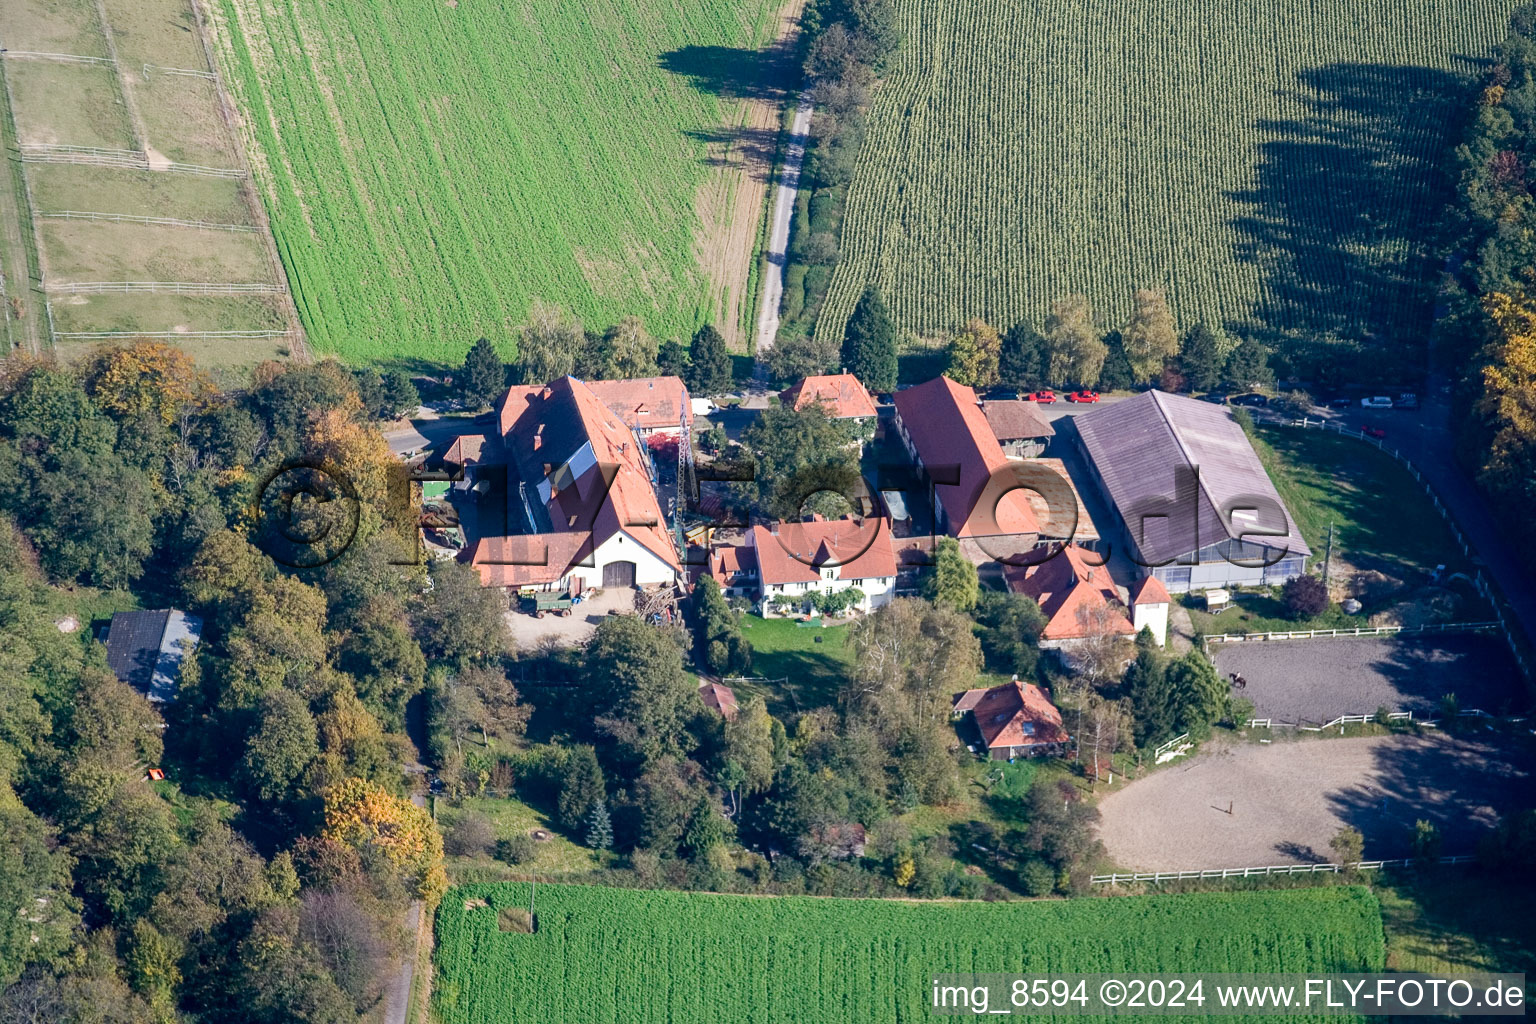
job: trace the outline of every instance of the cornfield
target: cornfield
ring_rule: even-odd
[[[462,886],[449,892],[439,909],[434,998],[444,1024],[513,1024],[517,1022],[717,1024],[724,1022],[916,1022],[930,1019],[928,988],[935,974],[1143,971],[1272,972],[1381,970],[1385,954],[1379,906],[1371,892],[1354,887],[994,904],[729,896],[539,884],[535,898],[536,932],[501,931],[499,909],[529,906],[529,886],[522,884]]]
[[[1477,59],[1493,54],[1516,0],[1187,0],[976,0],[956,5],[897,0],[905,41],[876,97],[848,202],[840,261],[817,330],[839,337],[865,284],[878,284],[900,325],[915,330],[953,330],[975,315],[1004,328],[1027,316],[1039,324],[1055,298],[1084,291],[1109,327],[1125,322],[1136,287],[1164,287],[1182,327],[1201,319],[1270,340],[1348,338],[1422,347],[1431,319],[1440,253],[1434,227],[1449,198],[1449,153],[1459,139]]]
[[[221,60],[249,125],[253,168],[312,347],[351,359],[456,361],[481,334],[503,346],[535,297],[566,306],[597,329],[636,313],[657,336],[684,337],[716,312],[720,297],[696,263],[697,194],[710,173],[705,139],[720,130],[728,101],[719,95],[773,29],[769,0],[559,0],[531,5],[499,0],[385,0],[375,3],[222,0]]]

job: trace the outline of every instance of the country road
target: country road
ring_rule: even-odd
[[[771,348],[779,326],[784,273],[791,222],[810,125],[812,111],[810,90],[806,90],[801,95],[786,148],[782,174],[776,189],[767,253],[768,271],[764,286],[755,350],[759,360]]]

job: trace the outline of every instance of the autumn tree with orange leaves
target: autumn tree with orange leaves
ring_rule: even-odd
[[[372,848],[383,853],[418,897],[430,906],[436,904],[447,888],[441,837],[427,812],[404,799],[393,795],[381,785],[358,778],[349,778],[327,790],[324,797],[324,828],[321,837],[358,849]]]

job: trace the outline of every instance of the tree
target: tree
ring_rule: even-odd
[[[868,285],[856,305],[845,330],[842,352],[843,367],[855,376],[872,392],[889,392],[895,389],[897,382],[896,330],[878,288]]]
[[[657,372],[658,342],[648,333],[639,317],[629,316],[607,330],[604,336],[604,348],[606,361],[604,377],[614,379],[622,379],[654,376]]]
[[[808,377],[834,372],[838,367],[840,354],[837,343],[828,336],[811,334],[792,334],[776,339],[763,358],[773,379],[787,384]]]
[[[637,615],[605,618],[586,645],[581,662],[586,678],[593,681],[592,704],[597,727],[616,741],[623,756],[644,764],[659,757],[680,755],[684,749],[687,722],[697,702],[697,691],[683,667],[682,650],[672,637],[642,621]]]
[[[786,520],[798,518],[810,510],[835,518],[852,510],[848,498],[858,489],[859,475],[851,445],[852,432],[844,422],[829,418],[822,403],[811,403],[799,411],[784,405],[769,408],[741,434],[742,445],[754,456],[754,480],[733,485],[737,493],[773,518]]]
[[[1106,355],[1097,386],[1106,391],[1133,389],[1139,382],[1125,351],[1121,338],[1121,332],[1111,332],[1105,337]]]
[[[211,389],[211,383],[196,368],[194,361],[182,349],[159,342],[141,341],[127,346],[106,345],[95,350],[84,365],[82,375],[86,391],[103,410],[122,419],[133,419],[148,415],[164,425],[170,425],[184,407],[197,401]]]
[[[477,856],[487,853],[495,842],[495,829],[489,818],[479,812],[467,811],[460,814],[446,831],[444,837],[444,848],[446,853],[455,856]]]
[[[475,408],[482,409],[489,407],[505,388],[506,368],[491,342],[486,337],[480,337],[466,354],[459,376],[460,391],[466,402]]]
[[[722,778],[722,786],[732,792],[737,814],[741,804],[736,796],[738,790],[748,795],[764,792],[771,786],[778,764],[775,755],[775,726],[782,727],[770,714],[762,697],[754,694],[740,705],[734,719],[725,721]],[[735,770],[729,773],[731,784],[725,785],[726,766],[734,766]]]
[[[430,658],[464,665],[474,660],[499,657],[509,652],[512,644],[504,613],[504,603],[497,590],[482,586],[478,571],[472,566],[452,560],[437,560],[429,566],[430,591],[419,600],[412,613],[413,624],[423,650]]]
[[[248,738],[241,762],[241,774],[256,798],[269,803],[285,800],[310,763],[319,755],[317,727],[306,702],[294,692],[280,689],[265,694],[257,707],[255,727]]]
[[[1424,861],[1431,865],[1438,864],[1441,855],[1442,837],[1439,828],[1432,822],[1425,819],[1418,819],[1415,824],[1413,839],[1413,855],[1416,860]]]
[[[1026,677],[1032,674],[1039,656],[1038,641],[1047,620],[1038,603],[1027,595],[984,590],[980,592],[975,614],[979,628],[977,632],[987,670],[1001,674],[1015,674]]]
[[[1290,616],[1294,619],[1306,619],[1320,614],[1328,607],[1329,599],[1327,588],[1321,579],[1311,575],[1303,574],[1286,581],[1282,588],[1282,600]]]
[[[1226,707],[1228,689],[1217,674],[1214,666],[1206,655],[1197,648],[1170,662],[1166,675],[1168,688],[1172,695],[1176,730],[1198,735],[1208,732],[1210,725],[1221,719]]]
[[[690,360],[685,381],[693,395],[702,396],[719,394],[727,390],[732,382],[732,365],[723,336],[711,325],[705,324],[694,334],[689,352]]]
[[[725,824],[707,793],[701,793],[691,815],[687,831],[684,838],[684,844],[695,861],[704,859],[712,849],[724,842],[726,833]]]
[[[996,329],[976,317],[967,322],[966,328],[950,341],[947,375],[958,383],[978,389],[994,387],[999,382],[1001,341]]]
[[[56,832],[7,793],[0,793],[0,990],[16,981],[30,963],[50,964],[69,948],[78,919],[79,903],[71,893],[71,857],[58,845]]]
[[[574,832],[589,823],[593,807],[605,800],[606,790],[604,779],[593,748],[588,745],[579,745],[570,749],[567,754],[557,806],[557,818],[567,831]]]
[[[575,370],[577,356],[587,345],[582,323],[557,305],[534,299],[531,304],[526,323],[519,329],[519,375],[522,384],[538,385],[569,375]]]
[[[1072,648],[1070,659],[1073,666],[1094,685],[1099,685],[1117,675],[1131,655],[1124,630],[1126,616],[1122,607],[1105,602],[1092,605],[1080,604],[1074,613],[1075,623],[1083,638]]]
[[[1180,351],[1180,364],[1188,385],[1193,391],[1208,392],[1217,387],[1221,381],[1225,365],[1226,355],[1223,339],[1202,320],[1186,333]]]
[[[902,729],[912,725],[948,726],[951,695],[970,687],[981,667],[981,651],[970,619],[963,613],[916,599],[902,598],[890,602],[851,624],[845,642],[854,654],[841,700],[852,719],[873,726],[882,738],[893,743]]]
[[[1097,384],[1108,351],[1095,324],[1087,296],[1075,293],[1053,303],[1052,311],[1045,324],[1045,335],[1048,352],[1047,375],[1052,386],[1078,385],[1091,388]]]
[[[441,837],[427,812],[404,799],[393,795],[380,785],[353,777],[327,789],[323,797],[323,830],[320,837],[360,850],[366,848],[380,853],[419,897],[434,906],[446,888]]]
[[[1223,372],[1223,383],[1242,390],[1272,384],[1275,377],[1268,364],[1269,350],[1252,339],[1244,339],[1232,351],[1226,361]]]
[[[1342,826],[1329,841],[1329,846],[1335,856],[1335,862],[1346,868],[1351,868],[1363,858],[1364,837],[1359,830],[1350,826]]]
[[[297,939],[306,946],[315,950],[337,986],[347,995],[358,1013],[363,1013],[377,1003],[383,993],[394,955],[376,917],[368,912],[353,893],[343,887],[323,890],[305,890],[300,899]]]
[[[707,667],[716,674],[734,673],[743,674],[751,668],[751,646],[742,636],[737,616],[725,600],[718,583],[711,576],[702,576],[696,586],[694,600],[700,645]]]
[[[1179,350],[1179,341],[1172,314],[1164,294],[1159,290],[1141,289],[1135,292],[1133,315],[1121,332],[1122,342],[1136,381],[1140,383],[1154,380],[1161,371],[1166,360],[1177,355]]]
[[[999,377],[1003,383],[1022,390],[1034,390],[1045,385],[1046,369],[1048,358],[1045,339],[1030,320],[1025,319],[1015,324],[1001,339],[999,362]]]
[[[963,554],[955,538],[943,537],[936,543],[932,570],[922,579],[922,596],[936,605],[967,613],[974,609],[978,599],[979,585],[977,568]]]
[[[419,389],[406,371],[400,370],[388,370],[381,374],[381,387],[380,404],[375,411],[377,416],[382,419],[396,419],[412,414],[420,405],[420,396]]]
[[[611,848],[613,841],[611,819],[604,800],[600,799],[592,804],[590,814],[588,815],[585,842],[588,847],[595,850],[603,850]]]

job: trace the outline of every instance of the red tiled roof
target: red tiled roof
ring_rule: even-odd
[[[1136,589],[1132,597],[1132,605],[1161,604],[1171,604],[1171,598],[1164,584],[1154,576],[1148,576],[1143,579]]]
[[[757,557],[754,549],[744,545],[732,545],[717,548],[711,551],[709,559],[709,573],[722,587],[731,586],[737,574],[755,575],[757,571]]]
[[[693,422],[690,395],[683,381],[675,376],[654,377],[586,382],[589,389],[602,402],[627,426],[660,431],[680,431],[682,421]]]
[[[1054,436],[1054,429],[1041,411],[1039,403],[1015,400],[1000,401],[984,401],[980,403],[984,418],[999,441],[1031,438],[1046,438]]]
[[[853,374],[822,375],[807,377],[780,394],[782,402],[798,411],[818,401],[827,407],[827,415],[832,418],[851,418],[874,417],[877,413],[873,400],[863,385]]]
[[[1025,747],[1066,742],[1069,738],[1059,711],[1038,686],[1016,680],[996,687],[966,691],[956,701],[956,710],[970,710],[988,749],[999,747]]]
[[[538,586],[556,582],[567,574],[571,565],[590,553],[591,533],[580,531],[527,535],[482,537],[474,544],[468,561],[478,569],[484,586]]]
[[[477,465],[483,461],[482,457],[487,441],[485,434],[467,434],[456,437],[453,442],[444,452],[442,458],[445,463],[461,466]]]
[[[738,701],[732,689],[721,684],[709,682],[703,682],[698,689],[702,700],[706,706],[719,712],[728,720],[734,719],[738,710]]]
[[[1039,526],[1025,493],[1005,471],[1010,464],[980,408],[974,391],[943,376],[897,393],[894,398],[898,414],[930,478],[947,517],[951,534],[961,538],[1039,533]],[[957,483],[939,483],[943,479],[954,480],[958,469]]]
[[[1036,565],[1005,568],[1005,578],[1011,591],[1034,597],[1048,619],[1041,638],[1049,640],[1081,639],[1089,635],[1093,622],[1089,616],[1101,608],[1111,610],[1110,622],[1114,632],[1129,635],[1135,633],[1106,566],[1090,564],[1086,549],[1068,544],[1055,555]]]
[[[748,542],[754,550],[761,581],[765,585],[817,581],[823,566],[837,566],[839,579],[852,580],[895,576],[897,569],[888,519],[878,518],[826,520],[818,519],[808,522],[785,522],[776,524],[776,533],[763,526],[754,526]]]

